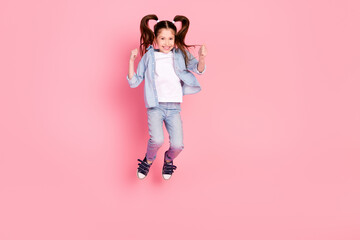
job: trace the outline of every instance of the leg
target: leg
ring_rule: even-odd
[[[167,115],[165,119],[165,125],[167,130],[169,134],[170,142],[170,146],[169,150],[166,151],[165,156],[165,160],[168,162],[173,161],[183,149],[184,148],[183,141],[183,133],[182,122],[180,114],[180,110],[175,109],[177,110],[167,110]]]
[[[153,107],[155,108],[149,108],[147,109],[149,133],[150,137],[148,141],[146,156],[148,162],[152,162],[155,160],[158,149],[161,147],[164,141],[163,130],[163,124],[164,116],[163,111],[159,108]]]

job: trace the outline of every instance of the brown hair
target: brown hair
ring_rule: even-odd
[[[194,47],[196,45],[189,45],[185,44],[185,38],[189,28],[190,22],[188,18],[184,16],[178,15],[174,16],[174,21],[180,21],[182,24],[182,26],[178,33],[177,29],[174,23],[169,21],[165,20],[159,22],[154,25],[154,32],[149,28],[148,23],[149,20],[158,20],[158,16],[151,14],[143,17],[140,24],[141,37],[140,38],[140,52],[142,56],[146,53],[146,49],[151,45],[152,45],[160,30],[164,28],[173,30],[175,34],[175,45],[180,49],[184,56],[186,66],[190,58],[186,52],[190,47]]]

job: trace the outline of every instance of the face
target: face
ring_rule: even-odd
[[[164,29],[160,29],[157,37],[156,38],[156,43],[159,48],[160,52],[165,53],[169,53],[173,48],[175,43],[175,39],[174,30],[170,29],[168,29],[162,28]]]

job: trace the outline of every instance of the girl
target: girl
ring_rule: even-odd
[[[184,41],[190,22],[185,16],[175,16],[172,22],[165,20],[159,21],[157,15],[148,15],[142,18],[140,25],[141,34],[140,43],[140,50],[142,57],[137,67],[137,73],[134,72],[134,62],[138,53],[137,48],[131,51],[127,80],[131,88],[135,88],[145,79],[144,93],[145,105],[147,109],[149,136],[146,155],[143,160],[138,159],[138,165],[137,174],[138,178],[143,179],[146,177],[159,149],[164,142],[163,129],[163,122],[164,122],[170,138],[170,148],[165,152],[162,173],[163,178],[166,180],[170,179],[174,171],[177,167],[172,162],[184,148],[182,122],[180,114],[181,109],[182,95],[198,93],[201,89],[200,85],[195,77],[190,71],[200,74],[204,73],[205,69],[205,57],[207,53],[206,47],[203,44],[199,50],[199,61],[186,49],[195,45],[186,45]],[[149,20],[157,20],[153,32],[148,25]],[[180,21],[182,25],[181,29],[177,32],[175,21]],[[152,45],[156,43],[157,49]]]

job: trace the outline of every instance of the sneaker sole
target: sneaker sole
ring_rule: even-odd
[[[146,177],[147,176],[143,174],[138,172],[137,170],[137,177],[141,180],[145,179]],[[143,177],[141,177],[142,174]]]
[[[166,174],[165,176],[170,176],[167,178],[164,177],[164,174],[162,174],[163,179],[165,180],[169,180],[170,179],[172,175],[168,175]]]

